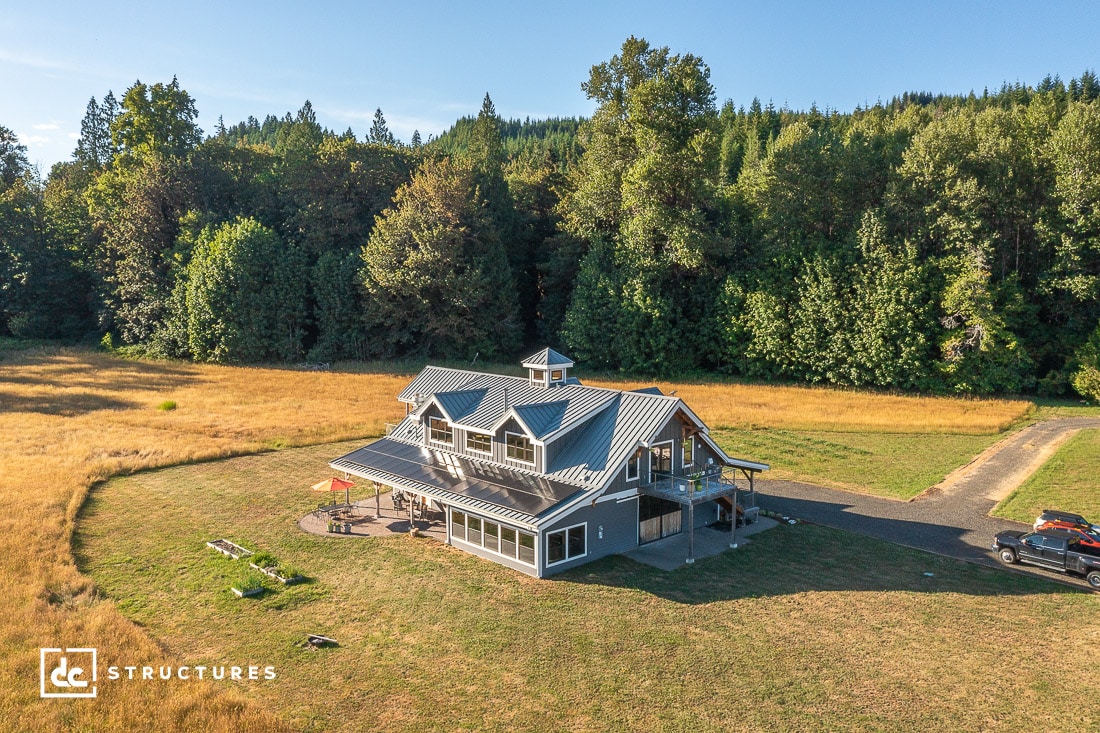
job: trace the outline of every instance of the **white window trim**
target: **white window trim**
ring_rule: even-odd
[[[467,429],[466,434],[466,450],[483,455],[492,455],[492,434]],[[484,451],[470,446],[470,435],[479,435],[488,437],[490,442],[490,447],[488,451]]]
[[[504,456],[506,460],[530,466],[536,466],[535,445],[527,434],[523,433],[518,433],[507,431],[505,433],[505,452]],[[514,436],[522,438],[527,441],[531,448],[533,460],[529,462],[521,459],[512,457],[508,455],[507,436]]]
[[[587,522],[581,523],[550,531],[544,532],[545,542],[544,550],[548,559],[549,549],[549,537],[551,534],[564,533],[565,537],[565,543],[564,545],[566,557],[553,563],[547,562],[546,568],[587,557],[589,548],[587,528]],[[585,551],[582,555],[573,556],[569,556],[568,551],[569,547],[568,540],[568,531],[577,527],[584,527]]]
[[[548,371],[545,369],[536,369],[532,368],[530,374],[530,384],[538,386],[545,386],[547,382],[547,377]],[[542,376],[537,378],[536,374],[537,372],[541,372]]]
[[[552,383],[555,382],[564,381],[565,377],[565,373],[564,369],[550,369],[550,380]],[[557,374],[557,376],[553,375]]]
[[[453,448],[455,444],[454,435],[454,426],[450,422],[443,418],[432,416],[428,416],[428,438],[429,442],[439,445],[445,445]],[[437,421],[445,423],[448,426],[451,437],[451,441],[441,441],[432,437],[433,429],[433,421]]]

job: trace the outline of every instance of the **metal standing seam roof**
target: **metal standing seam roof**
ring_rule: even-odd
[[[416,376],[397,397],[399,401],[407,403],[418,403],[422,397],[441,392],[454,391],[484,373],[428,365]],[[508,377],[501,376],[505,379],[509,379],[519,382],[528,382],[526,378]]]
[[[552,349],[547,347],[521,360],[522,366],[541,367],[553,367],[557,366],[566,367],[570,367],[574,366],[574,362],[569,358]]]
[[[428,394],[420,404],[416,413],[421,415],[433,399],[451,416],[455,426],[482,432],[492,432],[510,409],[538,441],[558,431],[580,422],[610,402],[617,393],[612,390],[574,385],[547,387],[531,385],[527,380],[499,375],[469,373],[471,377],[460,390]],[[473,395],[480,395],[480,400],[474,405],[471,401]],[[462,417],[455,416],[451,409],[462,410]]]
[[[384,438],[332,461],[329,466],[354,475],[445,499],[448,503],[462,505],[530,526],[542,515],[582,492],[582,488],[533,474],[525,474],[491,463],[472,459],[388,438]]]
[[[550,387],[534,386],[522,378],[428,366],[400,393],[399,400],[421,403],[387,438],[331,462],[333,468],[437,497],[454,504],[532,526],[544,515],[603,489],[640,445],[648,444],[679,409],[696,420],[692,411],[678,398],[655,390],[623,391],[577,385]],[[490,432],[506,415],[514,415],[539,439],[570,429],[557,456],[543,474],[425,448],[420,416],[432,401],[437,402],[459,427]],[[701,436],[728,464],[751,470],[765,470],[768,465],[730,458],[704,431]]]

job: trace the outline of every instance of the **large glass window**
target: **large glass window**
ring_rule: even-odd
[[[534,449],[530,440],[524,435],[512,433],[506,433],[506,455],[510,459],[527,463],[534,463]]]
[[[453,434],[451,426],[447,421],[440,418],[432,417],[429,418],[430,426],[429,436],[431,441],[453,445]]]
[[[532,534],[499,524],[493,521],[455,510],[451,510],[451,538],[484,548],[495,553],[533,566],[535,556],[535,538]]]
[[[492,453],[492,437],[488,434],[473,432],[467,432],[466,444],[468,450],[485,453]]]
[[[660,477],[666,477],[671,474],[672,468],[672,443],[668,442],[653,446],[651,449],[651,462],[650,467],[651,475],[654,475],[654,481],[660,474]]]
[[[682,465],[686,467],[691,466],[694,462],[694,437],[688,437],[683,439],[682,444]]]
[[[584,556],[586,552],[586,525],[583,524],[546,534],[547,550],[546,560],[547,566]]]

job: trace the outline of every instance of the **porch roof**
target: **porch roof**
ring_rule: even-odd
[[[330,462],[332,468],[394,487],[415,491],[474,511],[486,513],[528,525],[534,525],[540,516],[584,492],[583,488],[534,475],[509,470],[500,466],[418,446],[384,438]]]

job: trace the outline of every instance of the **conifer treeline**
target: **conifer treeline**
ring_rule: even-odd
[[[201,136],[193,100],[175,79],[90,101],[73,160],[55,165],[44,183],[36,178],[15,135],[0,127],[0,335],[78,339],[94,334],[157,355],[227,362],[358,359],[401,356],[513,358],[525,344],[553,343],[587,365],[663,374],[713,370],[758,378],[966,393],[1039,391],[1100,397],[1100,84],[1090,71],[1066,84],[1056,77],[967,97],[912,93],[848,113],[718,104],[703,60],[631,38],[581,86],[598,107],[591,120],[501,121],[487,94],[481,112],[436,139],[396,141],[379,109],[365,141],[321,128],[308,101],[296,115],[250,120]]]

